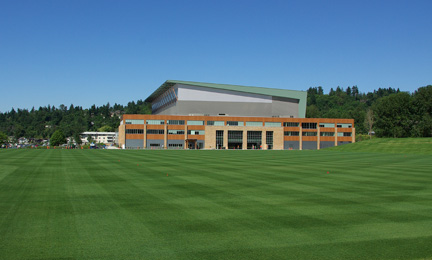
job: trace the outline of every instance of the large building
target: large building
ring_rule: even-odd
[[[293,149],[319,149],[354,142],[355,138],[354,119],[327,119],[305,118],[307,93],[300,91],[231,85],[168,80],[145,100],[152,103],[152,115],[123,115],[119,128],[119,145],[124,148],[142,148],[153,149],[157,148],[172,149]]]

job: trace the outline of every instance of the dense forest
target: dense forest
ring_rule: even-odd
[[[126,106],[115,104],[112,106],[108,104],[98,107],[94,105],[87,109],[77,106],[70,105],[69,107],[61,105],[57,108],[49,105],[44,107],[39,107],[38,109],[32,108],[30,111],[26,109],[13,109],[9,112],[4,113],[0,113],[0,134],[3,133],[16,139],[23,137],[35,139],[48,139],[56,130],[60,130],[66,137],[73,137],[77,140],[79,134],[85,131],[116,131],[119,125],[121,114],[147,114],[151,113],[151,109],[150,104],[140,100],[136,101],[129,102]]]
[[[432,137],[432,85],[417,89],[413,94],[390,88],[381,88],[372,92],[363,93],[355,86],[344,88],[331,89],[328,94],[324,94],[322,87],[312,87],[308,89],[307,118],[353,118],[355,122],[356,132],[363,135],[373,131],[378,137]],[[112,106],[108,104],[98,107],[94,105],[87,109],[77,106],[69,106],[61,105],[57,108],[50,105],[36,109],[13,109],[8,112],[0,113],[0,135],[5,136],[11,136],[16,139],[23,137],[37,139],[47,139],[58,129],[67,137],[78,137],[79,133],[86,131],[116,131],[122,114],[151,114],[151,105],[141,100],[129,102],[126,106],[116,104]]]
[[[432,137],[432,85],[427,86],[419,88],[412,94],[391,88],[380,88],[372,92],[364,93],[359,92],[358,86],[348,87],[345,89],[339,87],[330,89],[329,94],[324,94],[322,87],[314,87],[308,89],[308,97],[306,115],[309,118],[353,118],[355,121],[356,132],[360,134],[367,134],[372,131],[379,137]]]

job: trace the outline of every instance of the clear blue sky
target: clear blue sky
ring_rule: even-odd
[[[198,0],[155,1],[81,0],[27,0],[0,0],[0,111],[4,112],[19,108],[29,108],[49,105],[72,104],[87,107],[109,103],[125,104],[133,100],[144,99],[167,79],[195,81],[302,90],[306,90],[312,86],[322,86],[326,93],[332,88],[357,85],[362,93],[383,87],[392,87],[411,92],[422,86],[432,84],[432,1],[397,1],[326,1],[220,0],[216,1]]]

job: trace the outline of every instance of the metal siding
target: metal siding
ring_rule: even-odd
[[[320,149],[322,149],[332,147],[334,146],[334,141],[321,141],[320,144]]]
[[[290,145],[292,145],[294,150],[299,150],[299,141],[284,141],[284,149],[288,150],[290,147]]]
[[[316,150],[317,148],[317,142],[315,141],[303,141],[302,145],[302,149],[305,150]]]
[[[151,149],[149,148],[151,148],[150,144],[159,144],[159,147],[162,148],[164,144],[164,140],[162,139],[148,139],[147,142],[147,148]]]
[[[125,146],[127,148],[143,148],[143,139],[126,139]]]

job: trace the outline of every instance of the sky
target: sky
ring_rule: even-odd
[[[306,91],[310,87],[322,86],[326,94],[332,88],[357,85],[361,93],[389,87],[411,92],[420,87],[432,84],[432,20],[430,16],[432,0],[383,1],[317,0],[292,1],[288,0],[168,0],[121,0],[0,0],[0,112],[44,106],[74,105],[88,108],[94,104],[100,106],[109,103],[126,104],[131,101],[144,100],[166,80],[179,80],[277,88]]]

